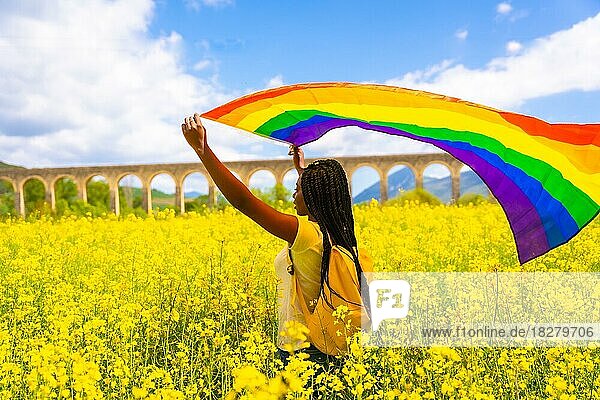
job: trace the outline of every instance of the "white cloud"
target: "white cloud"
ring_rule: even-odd
[[[527,17],[529,12],[524,9],[515,9],[510,3],[506,2],[500,2],[496,7],[496,20],[504,20],[506,19],[511,22],[514,22],[520,19]]]
[[[233,4],[235,2],[232,0],[202,0],[202,3],[207,6],[213,7],[217,7],[229,5]]]
[[[276,181],[275,177],[270,171],[264,170],[259,170],[252,174],[250,178],[249,187],[259,188],[262,190],[269,188],[275,185]]]
[[[496,10],[498,14],[506,15],[510,13],[513,9],[512,5],[510,3],[506,2],[502,2],[497,5]]]
[[[44,2],[22,1],[18,7],[5,4],[0,5],[0,147],[0,160],[30,167],[41,166],[190,161],[198,160],[181,135],[180,125],[183,117],[194,112],[202,112],[227,101],[240,94],[225,92],[214,79],[203,80],[187,73],[182,66],[182,37],[175,31],[160,37],[151,37],[147,30],[154,10],[151,0],[106,1],[100,0],[77,2],[64,0],[53,2],[51,7]],[[239,133],[216,127],[208,139],[219,154],[230,160],[262,157],[246,150],[250,145],[265,140],[257,137],[240,137]],[[208,68],[208,63],[200,60],[195,69]]]
[[[199,173],[193,173],[188,175],[185,180],[183,186],[184,193],[193,192],[191,191],[198,192],[204,194],[208,194],[208,182],[205,176]]]
[[[462,30],[458,30],[455,34],[455,37],[460,40],[465,40],[468,36],[469,33],[468,30],[464,29],[460,29]]]
[[[518,42],[513,40],[514,41],[509,41],[506,45],[506,51],[510,54],[515,54],[519,52],[522,48],[523,47],[521,43]]]
[[[493,59],[482,68],[469,68],[461,64],[456,65],[446,60],[428,70],[408,73],[401,77],[389,80],[388,84],[440,93],[491,106],[502,108],[515,108],[530,99],[577,90],[587,91],[600,90],[600,75],[597,70],[600,63],[600,13],[574,25],[570,28],[533,41],[530,45],[524,46],[518,54],[507,57],[500,57]]]
[[[383,133],[366,130],[355,127],[343,127],[328,132],[320,139],[303,146],[306,158],[315,157],[311,154],[318,154],[327,157],[360,155],[373,154],[408,154],[437,152],[441,151],[432,145],[402,137]]]
[[[280,74],[269,79],[266,85],[266,88],[275,88],[284,85],[283,76]]]
[[[451,174],[449,169],[445,165],[439,164],[430,164],[424,171],[423,175],[426,177],[442,178]]]
[[[213,64],[213,62],[211,60],[205,59],[196,63],[193,67],[194,70],[199,71],[205,70],[212,66]]]
[[[199,11],[203,6],[206,7],[218,8],[234,4],[234,0],[183,0],[187,8],[197,11]]]
[[[437,74],[446,70],[452,65],[454,64],[454,60],[446,59],[439,63],[429,67],[424,70],[418,70],[407,73],[403,76],[403,80],[412,81],[425,81],[431,78],[436,76]],[[390,80],[392,85],[394,80]]]
[[[173,179],[170,175],[166,174],[159,174],[152,179],[151,185],[152,189],[157,189],[165,193],[170,194],[174,194],[176,189],[175,188],[175,183]]]

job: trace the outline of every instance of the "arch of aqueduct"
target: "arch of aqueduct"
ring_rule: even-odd
[[[24,184],[31,179],[38,179],[44,184],[46,192],[46,201],[55,209],[56,198],[55,183],[61,178],[71,178],[77,186],[79,198],[87,203],[87,183],[95,176],[105,177],[110,190],[110,207],[118,215],[120,210],[118,191],[119,181],[127,175],[136,175],[142,181],[143,207],[150,212],[152,208],[151,187],[152,178],[160,174],[169,174],[175,182],[175,193],[176,205],[183,211],[184,203],[183,183],[186,177],[193,173],[202,173],[208,182],[209,196],[209,207],[216,203],[216,186],[201,162],[191,163],[131,165],[50,168],[28,169],[10,169],[0,170],[0,180],[6,180],[12,184],[15,195],[15,209],[21,216],[25,214]],[[359,168],[365,166],[373,168],[379,174],[380,190],[380,200],[385,201],[388,197],[388,173],[395,165],[405,165],[413,171],[417,188],[423,188],[423,174],[426,167],[432,164],[442,164],[450,170],[452,185],[452,201],[458,200],[460,189],[460,170],[465,165],[447,153],[425,154],[333,157],[344,167],[348,177],[351,191],[352,174]],[[243,183],[247,186],[253,173],[260,170],[272,171],[277,183],[282,183],[287,172],[294,169],[291,159],[276,160],[260,160],[229,162],[223,162],[231,170],[238,174]],[[305,159],[307,164],[315,159]]]

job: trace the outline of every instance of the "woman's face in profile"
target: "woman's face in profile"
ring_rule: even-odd
[[[300,175],[296,183],[296,187],[293,195],[295,208],[298,215],[308,215],[308,211],[305,203],[301,188],[300,180],[301,180],[302,175]]]

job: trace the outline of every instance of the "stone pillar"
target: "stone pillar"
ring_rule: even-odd
[[[461,168],[465,165],[459,162],[453,162],[448,167],[451,173],[452,192],[451,195],[451,204],[456,203],[460,197],[461,193],[460,192],[460,188]]]
[[[84,202],[85,203],[87,203],[87,183],[85,179],[86,178],[84,178],[77,180],[79,188],[78,193],[78,198]]]
[[[115,183],[109,183],[110,191],[110,206],[112,210],[116,215],[120,215],[120,209],[119,190],[118,181],[113,182]]]
[[[215,207],[217,202],[216,199],[216,195],[215,184],[209,181],[208,186],[208,207],[213,208]]]
[[[175,206],[179,208],[180,209],[180,213],[184,213],[185,211],[185,196],[181,183],[177,182],[179,183],[176,183],[175,192]]]
[[[15,190],[14,195],[14,205],[17,215],[19,215],[23,217],[25,217],[25,206],[24,195],[23,186],[17,184],[17,190]]]
[[[283,185],[284,175],[284,173],[280,172],[275,175],[276,183],[276,185],[279,184]]]
[[[56,210],[56,202],[55,185],[49,184],[51,185],[46,186],[45,201],[50,204],[51,209],[54,211]]]
[[[423,181],[424,169],[422,168],[415,168],[415,188],[418,189],[423,189]]]
[[[388,183],[387,176],[384,175],[386,174],[380,174],[380,203],[382,204],[388,200]]]
[[[150,182],[144,182],[143,186],[142,187],[142,207],[147,213],[151,213],[152,211],[152,204],[151,187]]]
[[[460,196],[460,171],[455,170],[451,172],[452,187],[451,204],[455,204],[459,198]]]

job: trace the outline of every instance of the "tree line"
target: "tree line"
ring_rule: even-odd
[[[49,215],[57,217],[72,215],[82,216],[89,215],[97,217],[111,213],[110,202],[110,192],[108,184],[103,181],[90,181],[87,185],[87,203],[78,198],[77,186],[72,180],[64,178],[58,181],[55,186],[55,211],[45,199],[45,188],[42,182],[34,179],[30,180],[24,185],[25,205],[26,215],[34,218],[43,215]],[[278,183],[274,186],[265,190],[254,188],[250,189],[253,194],[276,209],[283,210],[293,208],[292,193],[282,184]],[[148,214],[143,208],[142,189],[133,187],[119,186],[119,195],[120,211],[121,215],[134,214],[141,217]],[[415,189],[406,191],[401,191],[398,196],[388,200],[384,205],[401,205],[411,201],[436,205],[443,204],[441,200],[431,193],[423,189]],[[16,214],[14,206],[14,192],[10,183],[6,181],[0,181],[0,217],[5,217]],[[185,211],[203,213],[210,211],[208,194],[203,194],[191,199],[185,199]],[[156,210],[173,209],[177,213],[181,212],[180,208],[174,205],[175,197],[152,188],[152,199],[160,198],[162,203],[152,208]],[[495,200],[478,194],[467,193],[457,200],[457,205],[476,204]],[[213,209],[223,210],[229,203],[222,194],[218,191]]]
[[[24,186],[25,206],[26,215],[33,216],[50,215],[58,217],[72,215],[85,216],[83,215],[100,216],[111,213],[110,202],[110,192],[108,184],[103,181],[90,181],[87,185],[87,203],[78,198],[77,185],[71,179],[61,179],[55,183],[55,210],[53,211],[46,199],[44,184],[38,180],[33,179],[26,182]],[[119,186],[119,195],[120,211],[122,215],[133,214],[140,216],[147,215],[143,208],[142,189],[133,187]],[[278,209],[292,208],[291,193],[284,185],[278,183],[274,187],[264,190],[257,188],[250,188],[253,194],[267,203]],[[0,216],[16,215],[14,204],[14,191],[10,183],[2,180],[0,184]],[[185,212],[193,211],[203,213],[209,209],[209,194],[203,194],[191,199],[185,199]],[[161,210],[169,208],[181,213],[180,208],[174,205],[175,200],[174,196],[152,189],[153,198],[162,198],[161,204],[153,208]],[[229,203],[222,194],[218,192],[213,209],[223,210]],[[164,204],[168,199],[172,200],[171,204]]]

